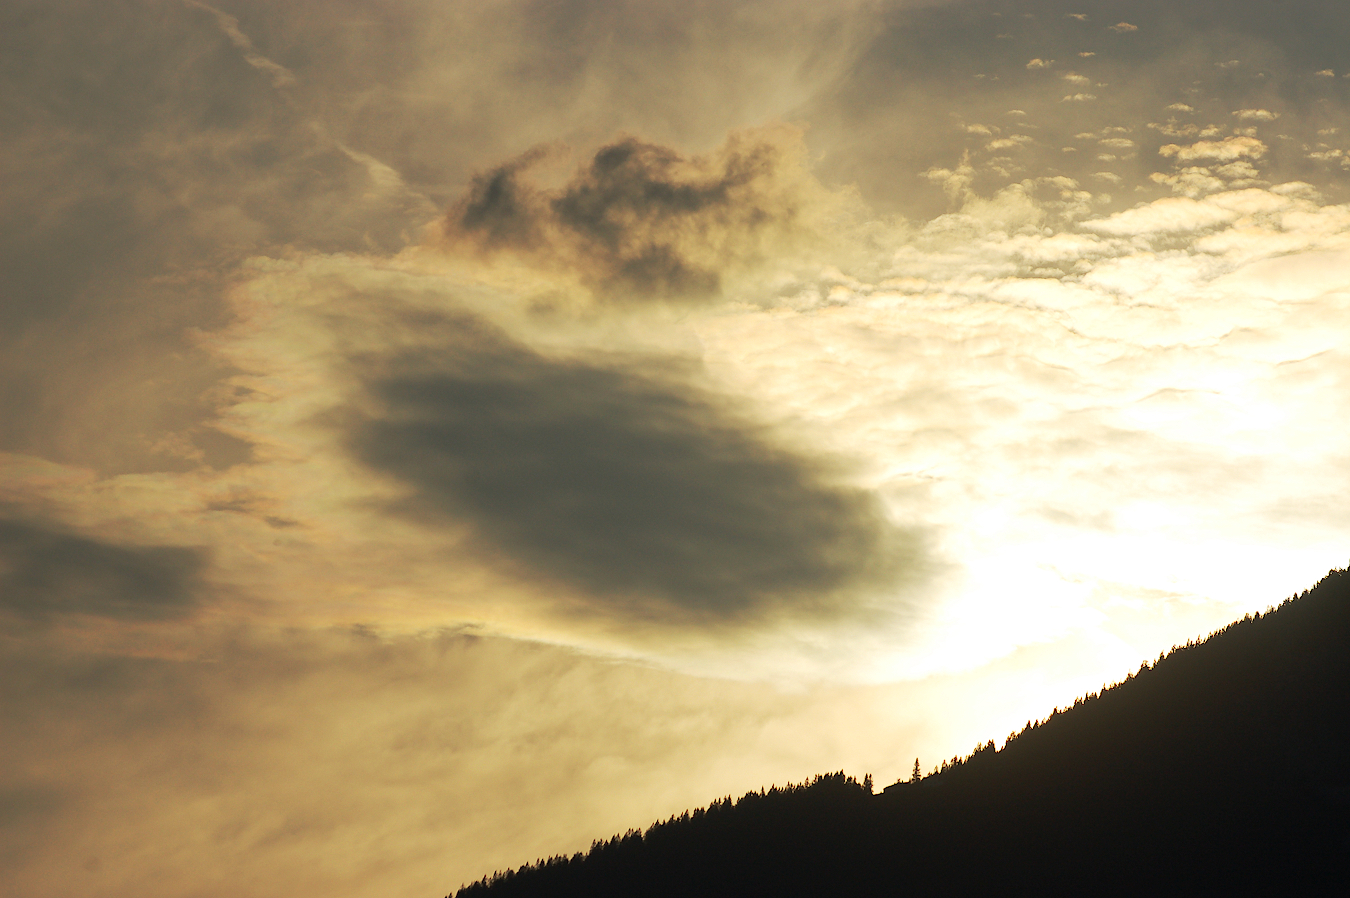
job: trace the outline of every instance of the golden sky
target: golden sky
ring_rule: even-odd
[[[1338,2],[799,2],[227,0],[7,0],[0,15],[0,871],[15,896],[444,895],[464,882],[745,790],[839,769],[887,783],[1047,714],[1169,648],[1308,586],[1350,554],[1350,357],[1350,11]]]

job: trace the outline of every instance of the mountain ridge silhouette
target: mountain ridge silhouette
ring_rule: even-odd
[[[1001,750],[988,741],[966,757],[945,761],[935,773],[873,793],[870,775],[860,782],[840,771],[802,783],[752,792],[593,844],[590,851],[501,872],[459,889],[457,898],[534,896],[1057,895],[1350,895],[1350,571],[1337,568],[1304,593],[1166,653],[1120,681],[1010,735]]]

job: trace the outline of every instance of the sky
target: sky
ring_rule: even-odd
[[[6,0],[0,6],[0,788],[0,872],[13,896],[442,896],[466,882],[741,792],[840,769],[886,784],[1021,727],[1169,649],[1310,586],[1350,550],[1350,9],[1338,0],[1127,2],[455,0]]]

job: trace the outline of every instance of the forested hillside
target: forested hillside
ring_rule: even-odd
[[[1067,895],[1340,895],[1350,888],[1350,572],[1337,570],[1306,592],[1266,612],[1239,620],[1201,642],[1179,647],[1108,690],[1087,697],[1014,735],[997,752],[992,741],[967,757],[944,762],[937,773],[874,793],[871,785],[836,772],[801,785],[749,793],[592,846],[591,851],[492,876],[459,890],[460,898],[517,896],[1062,894]]]

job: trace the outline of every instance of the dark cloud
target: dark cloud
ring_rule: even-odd
[[[824,613],[861,588],[901,583],[914,575],[920,554],[914,536],[898,532],[869,493],[827,485],[821,464],[771,446],[753,430],[735,420],[713,398],[666,378],[652,364],[611,364],[546,357],[473,320],[444,322],[440,347],[372,363],[367,373],[378,410],[357,415],[350,425],[350,445],[362,460],[412,488],[402,512],[470,524],[480,549],[522,575],[566,585],[610,616],[659,618],[675,623],[747,620],[775,613]]]
[[[697,267],[683,260],[675,247],[680,235],[692,231],[704,236],[712,227],[741,227],[751,231],[767,222],[774,213],[763,208],[754,196],[739,195],[757,178],[772,175],[772,149],[759,146],[748,155],[734,154],[722,170],[702,179],[681,172],[688,164],[671,150],[628,139],[599,150],[587,171],[550,203],[559,223],[589,241],[611,272],[616,287],[665,295],[708,295],[718,288],[718,272]]]
[[[539,199],[536,192],[519,178],[521,173],[544,156],[544,148],[536,148],[516,159],[474,177],[470,190],[456,209],[457,224],[465,233],[475,235],[488,249],[511,248],[535,249],[542,237],[538,211]]]
[[[755,259],[765,239],[791,232],[798,224],[800,197],[793,188],[790,174],[797,162],[790,147],[768,133],[731,140],[718,154],[688,158],[671,149],[628,137],[604,147],[561,190],[542,190],[527,180],[527,170],[545,154],[538,149],[476,177],[469,191],[447,214],[445,235],[452,245],[469,242],[486,251],[510,251],[538,262],[571,267],[602,298],[615,301],[700,300],[718,295],[723,268]]]
[[[182,617],[194,611],[199,599],[199,576],[207,563],[201,550],[169,546],[125,546],[77,535],[46,526],[13,518],[0,518],[0,609],[31,619],[44,619],[57,614],[86,614],[126,620],[149,620]]]

